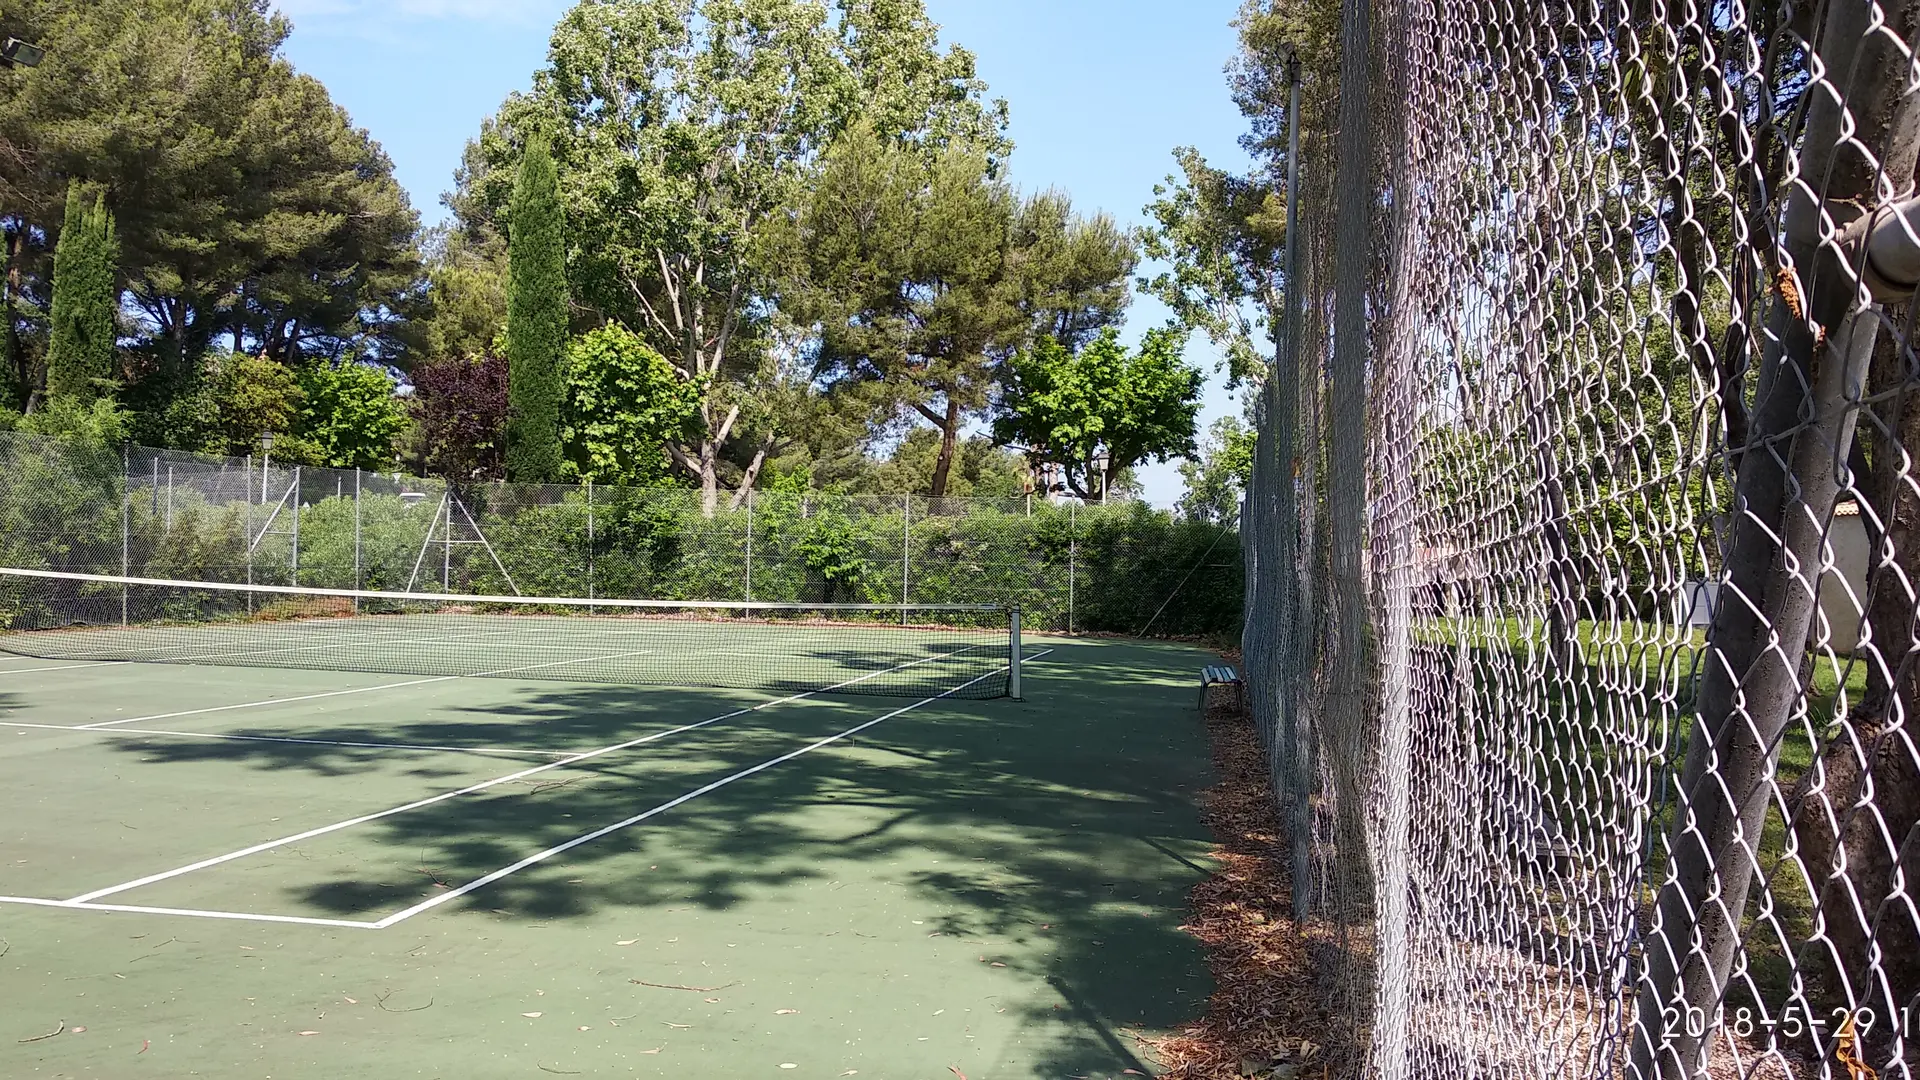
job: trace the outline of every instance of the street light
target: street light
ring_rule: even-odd
[[[45,55],[45,51],[42,47],[14,38],[8,38],[0,48],[0,66],[17,66],[31,68],[39,66]]]

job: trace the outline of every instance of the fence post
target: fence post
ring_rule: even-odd
[[[355,496],[353,502],[353,588],[357,590],[362,588],[362,528],[361,509],[362,477],[361,468],[355,467]],[[359,609],[359,600],[356,596],[353,603],[356,614]]]
[[[165,533],[170,535],[172,523],[172,503],[174,476],[174,467],[169,465],[167,471],[167,481],[165,506],[164,529]]]
[[[150,458],[151,469],[150,492],[151,504],[150,519],[158,516],[160,495],[159,488],[159,462],[158,455],[156,454]]]
[[[295,465],[291,499],[292,505],[291,555],[290,560],[291,582],[296,588],[299,584],[299,558],[301,503],[303,492],[301,485],[302,469],[301,465]]]
[[[595,585],[595,511],[593,482],[590,478],[586,482],[587,514],[587,595],[590,600],[596,598]]]
[[[245,460],[245,496],[243,524],[243,545],[245,564],[245,580],[248,585],[253,585],[253,536],[252,532],[253,502],[252,498],[253,490],[251,469],[253,457],[249,452]],[[253,595],[250,590],[247,595],[248,611],[251,615],[253,609]]]
[[[1077,502],[1069,502],[1069,587],[1067,629],[1070,634],[1075,631],[1075,583],[1077,556]]]
[[[121,572],[122,577],[130,577],[130,529],[131,495],[129,447],[123,443],[123,473],[122,480],[123,494]],[[121,624],[124,628],[128,623],[129,607],[129,586],[123,580],[122,584],[121,613]]]
[[[747,529],[745,547],[744,573],[745,583],[745,600],[750,603],[753,599],[752,592],[753,524],[753,514],[754,494],[753,489],[749,488],[746,495]]]
[[[901,625],[906,625],[908,618],[905,606],[909,603],[910,579],[911,496],[907,493],[903,498],[902,570],[901,615]]]

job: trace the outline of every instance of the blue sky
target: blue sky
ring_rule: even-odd
[[[973,50],[992,94],[1010,101],[1015,148],[1011,178],[1026,190],[1055,186],[1070,194],[1080,211],[1105,210],[1124,223],[1145,223],[1141,210],[1172,165],[1171,148],[1193,144],[1214,162],[1236,166],[1244,159],[1235,141],[1243,125],[1226,92],[1222,68],[1234,50],[1232,0],[926,0],[946,39]],[[548,30],[572,0],[276,0],[296,26],[285,50],[296,66],[324,80],[336,101],[383,144],[424,219],[436,222],[465,142],[508,92],[526,87],[544,59]],[[1204,340],[1189,345],[1189,358],[1210,373],[1203,423],[1239,407],[1215,371],[1217,356]],[[1178,498],[1182,487],[1173,463],[1143,469],[1147,497],[1161,504]],[[1165,321],[1166,310],[1142,297],[1128,320],[1132,335]]]

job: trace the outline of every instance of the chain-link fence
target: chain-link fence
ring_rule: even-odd
[[[1920,135],[1920,1],[1758,4],[1349,0],[1301,8],[1291,284],[1249,502],[1247,667],[1292,850],[1295,909],[1318,940],[1351,1072],[1388,1077],[1913,1077],[1920,1054],[1920,620],[1919,381],[1912,288],[1920,270],[1915,174]]]
[[[1031,629],[1224,637],[1239,632],[1242,568],[1237,532],[1213,524],[1182,521],[1138,502],[1091,506],[1029,498],[943,498],[745,491],[711,516],[702,514],[697,493],[682,490],[490,483],[452,486],[438,479],[280,464],[270,457],[226,458],[136,447],[114,448],[0,431],[0,566],[205,582],[541,597],[923,605],[982,604],[1020,606]]]

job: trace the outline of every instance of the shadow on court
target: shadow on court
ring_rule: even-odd
[[[1142,1066],[1130,1028],[1160,1032],[1199,1014],[1210,985],[1197,944],[1178,929],[1208,841],[1194,802],[1212,775],[1190,688],[1197,652],[1111,642],[1051,644],[1057,651],[1027,670],[1027,702],[937,701],[565,853],[564,859],[504,878],[437,910],[509,935],[521,924],[560,926],[614,909],[729,911],[756,898],[794,896],[788,932],[803,940],[831,939],[842,962],[858,962],[866,934],[831,905],[841,883],[907,888],[933,914],[911,934],[967,942],[965,960],[1017,985],[1002,1007],[1021,1016],[1023,1034],[990,1063],[989,1075],[1106,1076]],[[736,771],[907,704],[911,699],[866,697],[771,709],[553,771],[539,782],[515,783],[358,826],[383,848],[419,865],[340,868],[290,890],[318,915],[375,919]],[[245,729],[252,734],[350,742],[592,748],[727,711],[738,695],[582,684],[519,685],[512,699],[409,721]],[[227,760],[244,767],[348,778],[393,759],[393,750],[289,743],[127,738],[115,746],[150,767]],[[502,760],[500,774],[546,759]],[[824,974],[815,993],[840,993]]]

